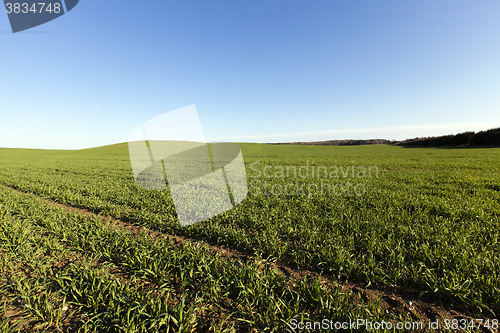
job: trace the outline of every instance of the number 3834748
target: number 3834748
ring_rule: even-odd
[[[26,14],[30,13],[35,14],[40,14],[44,12],[55,13],[60,13],[61,9],[61,3],[33,3],[30,7],[30,4],[26,3],[6,3],[6,10],[8,14],[14,13],[17,14]]]

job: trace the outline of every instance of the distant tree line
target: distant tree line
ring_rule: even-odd
[[[355,140],[352,139],[348,140],[330,140],[326,141],[304,142],[298,142],[278,143],[275,144],[282,145],[311,145],[332,146],[351,146],[364,145],[387,144],[392,144],[395,142],[389,140],[381,139],[359,140]]]
[[[496,128],[483,131],[477,133],[473,132],[465,132],[454,135],[441,136],[437,137],[431,137],[407,139],[407,140],[398,142],[397,145],[407,146],[430,147],[453,146],[500,146],[500,128]]]

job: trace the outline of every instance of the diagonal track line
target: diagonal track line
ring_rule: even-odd
[[[307,277],[315,279],[319,278],[330,286],[341,286],[344,293],[351,291],[354,295],[358,295],[362,299],[369,299],[373,301],[380,299],[380,307],[387,312],[406,312],[416,319],[425,320],[435,320],[434,318],[452,319],[457,318],[474,318],[468,315],[468,310],[464,308],[458,308],[434,303],[432,299],[426,300],[420,299],[421,292],[400,288],[391,288],[369,289],[359,284],[353,283],[340,282],[329,276],[321,275],[308,270],[300,270],[280,262],[263,261],[265,265],[288,277],[292,281],[297,281]],[[256,257],[228,247],[212,245],[203,241],[156,231],[111,217],[103,214],[96,214],[92,211],[59,203],[31,192],[26,192],[0,183],[4,187],[21,194],[30,194],[41,199],[48,205],[53,205],[68,211],[75,212],[86,217],[94,217],[133,233],[146,233],[153,239],[173,240],[175,246],[181,246],[185,243],[198,244],[205,246],[214,254],[218,254],[223,260],[227,260],[247,262],[257,259]]]

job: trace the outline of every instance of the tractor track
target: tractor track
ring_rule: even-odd
[[[354,305],[362,300],[380,301],[380,311],[384,313],[409,314],[413,319],[425,322],[439,320],[442,324],[445,319],[465,319],[470,320],[478,317],[472,315],[467,308],[454,306],[438,300],[431,295],[415,290],[399,287],[383,287],[379,286],[367,287],[360,283],[352,283],[339,281],[332,276],[322,275],[309,270],[299,269],[290,264],[279,261],[273,262],[264,260],[263,264],[273,269],[293,281],[299,281],[306,277],[313,279],[319,278],[323,282],[331,287],[340,286],[343,293],[350,293]],[[89,210],[59,203],[49,198],[27,191],[26,192],[4,184],[0,185],[20,194],[30,194],[41,199],[48,205],[56,206],[70,212],[74,212],[80,215],[97,218],[104,222],[134,233],[147,233],[152,239],[173,241],[174,245],[181,246],[186,243],[203,245],[213,254],[227,260],[246,262],[256,260],[255,256],[248,252],[240,251],[226,246],[211,244],[203,240],[170,234],[153,230],[124,221],[102,214],[97,214]],[[498,332],[498,330],[489,330],[482,328],[481,332]],[[490,314],[489,319],[494,318]]]

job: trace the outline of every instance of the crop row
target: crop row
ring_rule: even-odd
[[[31,154],[18,154],[0,165],[0,182],[18,189],[48,197],[55,201],[105,214],[163,232],[191,237],[248,251],[266,258],[329,274],[338,278],[375,285],[389,285],[411,287],[468,306],[477,311],[488,310],[500,313],[500,176],[493,171],[499,168],[498,150],[433,150],[386,147],[327,149],[333,147],[308,147],[248,145],[243,147],[249,182],[256,180],[282,186],[297,181],[294,177],[258,178],[250,166],[261,169],[268,165],[274,171],[279,166],[302,166],[314,160],[317,165],[349,167],[355,165],[378,166],[380,175],[372,178],[322,179],[332,185],[347,181],[362,184],[367,190],[363,196],[309,195],[251,195],[241,204],[232,210],[202,223],[181,229],[176,220],[174,207],[168,191],[143,190],[134,185],[125,150],[118,147],[67,153],[39,152],[35,160]],[[318,178],[298,179],[306,185],[318,183]]]
[[[1,320],[0,329],[4,332],[33,331],[70,331],[93,332],[98,331],[151,332],[159,330],[167,332],[191,332],[196,327],[195,302],[191,305],[186,303],[187,292],[176,294],[165,288],[159,290],[151,289],[151,285],[134,277],[129,280],[119,279],[109,271],[114,271],[116,266],[109,263],[97,263],[96,259],[88,255],[83,255],[53,237],[50,231],[33,223],[29,216],[22,214],[23,210],[5,210],[0,206],[0,249],[2,253],[0,268],[0,286],[3,306],[0,313]],[[8,200],[2,194],[3,204],[16,205],[15,197]]]
[[[283,331],[289,329],[287,324],[291,319],[356,318],[384,318],[376,311],[376,304],[367,304],[360,302],[357,307],[352,305],[352,299],[337,288],[324,285],[318,280],[289,280],[256,260],[245,263],[221,260],[219,256],[209,253],[202,245],[187,243],[179,247],[166,240],[154,240],[145,234],[135,234],[108,224],[97,218],[84,216],[52,206],[31,195],[22,195],[0,186],[2,225],[2,251],[10,253],[11,259],[29,266],[41,261],[34,256],[51,253],[54,260],[65,261],[65,246],[85,257],[57,273],[49,272],[48,268],[28,269],[33,277],[27,280],[30,284],[24,289],[31,290],[31,298],[39,298],[41,288],[59,295],[59,304],[66,302],[77,307],[81,324],[90,329],[112,327],[122,331],[144,331],[147,324],[147,330],[172,328],[178,331],[181,324],[186,328],[205,330],[216,327],[213,322],[214,318],[221,318],[219,325],[229,329],[233,326],[239,327],[256,328],[260,331]],[[110,278],[113,265],[133,276],[122,283],[119,278]],[[49,320],[46,314],[38,318],[46,324]],[[135,283],[135,278],[153,284]],[[47,281],[41,286],[33,283],[40,280]],[[175,303],[169,300],[173,295],[177,295]],[[92,263],[108,263],[100,267]],[[51,252],[47,248],[59,248]]]

